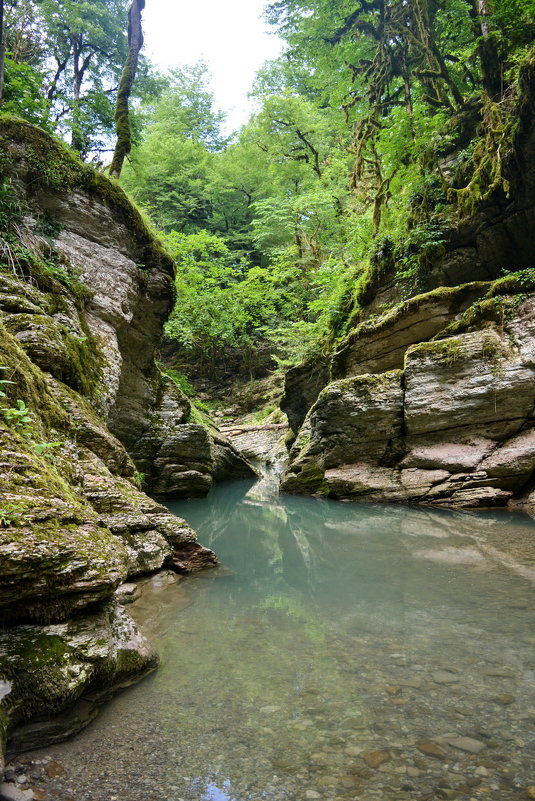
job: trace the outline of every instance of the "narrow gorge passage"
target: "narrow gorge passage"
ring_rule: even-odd
[[[526,515],[503,512],[468,513],[384,505],[358,505],[278,495],[274,474],[256,483],[241,481],[217,488],[204,500],[169,503],[170,510],[184,517],[219,555],[223,567],[173,584],[162,573],[145,582],[142,598],[128,608],[162,653],[162,666],[154,675],[115,698],[75,740],[32,754],[33,785],[52,801],[254,801],[258,799],[320,801],[422,801],[433,798],[521,800],[534,782],[534,725],[535,614],[530,604],[535,576],[532,519]]]

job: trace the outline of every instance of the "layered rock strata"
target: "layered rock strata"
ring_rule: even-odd
[[[2,192],[0,196],[0,433],[0,622],[6,634],[0,638],[0,750],[8,733],[30,721],[46,719],[83,698],[83,703],[155,667],[157,656],[113,598],[114,591],[124,580],[166,567],[178,572],[204,569],[217,563],[214,553],[198,544],[191,528],[147,494],[186,497],[205,494],[215,480],[255,473],[225,439],[190,421],[190,401],[156,368],[155,357],[163,326],[173,300],[173,264],[118,186],[75,159],[62,144],[27,123],[2,117],[0,125]],[[74,711],[66,733],[88,717]]]
[[[144,475],[144,485],[158,494],[185,497],[206,494],[217,474],[218,478],[255,475],[252,469],[227,442],[222,457],[220,439],[201,433],[199,425],[186,427],[191,409],[188,398],[156,369],[155,358],[165,321],[173,303],[173,263],[147,230],[143,220],[118,186],[74,159],[68,151],[37,128],[19,121],[1,120],[0,141],[4,149],[3,170],[25,216],[16,226],[26,251],[39,254],[46,270],[18,269],[15,258],[1,277],[0,302],[3,322],[39,368],[88,398],[111,432],[119,439]]]
[[[531,486],[535,473],[535,295],[525,292],[526,278],[515,286],[513,280],[487,284],[472,284],[450,290],[439,290],[408,301],[375,322],[368,321],[354,331],[331,361],[332,380],[321,391],[305,417],[290,454],[290,467],[282,482],[282,490],[364,501],[414,502],[457,507],[487,507],[534,501]]]

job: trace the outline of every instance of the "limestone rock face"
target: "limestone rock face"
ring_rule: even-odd
[[[0,363],[18,365],[10,374],[12,383],[8,388],[26,404],[32,421],[20,432],[0,423],[0,499],[0,618],[3,624],[24,620],[45,622],[66,619],[74,612],[109,596],[117,585],[127,577],[158,569],[172,559],[174,549],[187,545],[200,550],[193,532],[188,526],[142,492],[135,484],[135,468],[121,444],[109,432],[85,399],[33,365],[14,339],[0,325]]]
[[[405,381],[405,421],[408,438],[474,424],[488,428],[496,436],[508,434],[531,414],[535,400],[534,387],[535,370],[525,365],[518,351],[503,339],[495,329],[467,333],[445,340],[413,346],[406,354]]]
[[[234,474],[238,468],[252,476],[255,472],[235,453],[215,466],[213,437],[206,436],[196,459],[206,466],[202,471],[183,467],[188,458],[180,449],[191,440],[186,431],[180,436],[176,429],[186,422],[190,409],[189,401],[156,367],[155,356],[173,300],[173,262],[146,228],[140,216],[117,185],[78,162],[43,132],[26,123],[0,122],[0,138],[7,154],[4,169],[26,212],[21,230],[25,246],[54,260],[54,269],[37,280],[11,271],[0,271],[0,312],[6,329],[14,336],[35,365],[87,399],[113,435],[120,441],[144,475],[145,487],[163,495],[168,489],[173,496],[193,497],[208,492],[216,472],[220,481]],[[35,163],[36,153],[42,156],[41,173]],[[51,181],[49,175],[54,169],[62,176]],[[48,233],[42,234],[45,219]]]
[[[308,413],[290,452],[290,466],[280,485],[284,491],[366,501],[414,502],[463,508],[503,506],[512,503],[534,503],[535,493],[530,489],[535,479],[535,384],[534,345],[535,297],[507,295],[499,298],[500,315],[496,313],[495,286],[472,285],[458,290],[456,298],[477,298],[455,321],[451,309],[439,311],[436,291],[375,323],[358,326],[333,359],[332,372],[374,366],[375,374],[361,374],[334,381],[321,391]],[[447,325],[430,340],[413,343],[414,336],[432,333],[439,321]],[[380,370],[389,367],[403,355],[403,370]],[[391,343],[401,343],[399,350],[392,350]],[[490,300],[480,299],[483,288]]]
[[[384,316],[378,322],[367,321],[359,325],[348,337],[333,357],[331,371],[333,378],[366,373],[380,373],[390,370],[403,368],[405,352],[410,345],[429,340],[438,333],[457,315],[461,313],[488,290],[490,284],[482,282],[474,282],[460,287],[444,288],[426,295],[416,296]]]
[[[330,382],[330,364],[328,359],[317,358],[293,367],[285,374],[285,389],[281,404],[281,408],[287,415],[290,427],[296,434],[302,424],[308,411],[317,398],[320,391]]]
[[[0,751],[8,730],[36,719],[43,721],[23,746],[71,733],[88,721],[87,699],[135,678],[155,665],[156,655],[123,611],[110,604],[116,587],[131,577],[166,568],[183,573],[212,566],[218,562],[213,552],[199,545],[190,527],[141,490],[162,481],[162,491],[189,496],[209,489],[216,472],[221,479],[236,468],[231,459],[219,465],[214,438],[199,426],[195,452],[188,444],[190,402],[158,371],[154,359],[164,322],[172,304],[173,264],[118,186],[75,159],[62,145],[27,123],[3,119],[0,123],[1,174],[17,197],[12,208],[21,210],[15,224],[0,233],[12,258],[0,262],[0,624]],[[76,702],[63,723],[43,722]],[[161,477],[165,474],[181,475],[174,485]],[[191,462],[204,466],[196,472]]]

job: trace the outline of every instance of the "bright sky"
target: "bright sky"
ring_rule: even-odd
[[[267,0],[147,0],[143,16],[145,46],[144,53],[161,69],[171,68],[194,63],[202,58],[207,64],[212,74],[212,86],[216,107],[227,112],[226,134],[238,128],[247,120],[252,109],[246,93],[251,89],[255,73],[266,60],[274,58],[280,53],[282,46],[281,40],[271,33],[261,18]]]

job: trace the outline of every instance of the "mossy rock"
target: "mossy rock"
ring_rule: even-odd
[[[308,463],[296,465],[283,476],[280,487],[281,491],[290,494],[319,495],[326,495],[328,492],[328,487],[324,479],[325,474],[323,469],[316,462],[308,462]]]
[[[141,250],[140,261],[159,268],[172,275],[174,271],[173,260],[147,224],[142,215],[117,182],[83,162],[75,152],[71,150],[60,140],[34,125],[16,117],[0,114],[0,149],[3,153],[3,158],[0,162],[0,175],[17,173],[22,161],[33,192],[43,189],[59,193],[66,193],[75,189],[85,190],[111,209],[137,242]]]
[[[111,603],[92,613],[83,615],[67,623],[45,627],[24,625],[0,634],[1,678],[10,685],[10,690],[3,700],[2,706],[4,726],[10,737],[7,747],[16,750],[39,747],[74,734],[91,719],[87,714],[75,715],[69,714],[74,704],[84,697],[84,706],[97,705],[119,687],[133,682],[157,666],[159,657],[146,639],[141,635],[133,621],[122,608]]]

